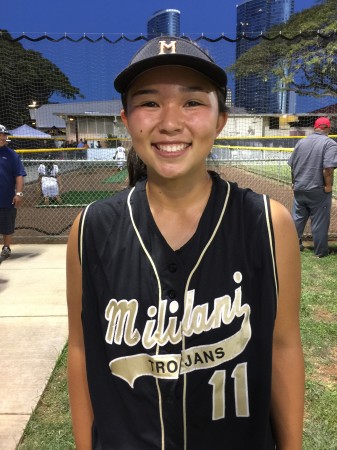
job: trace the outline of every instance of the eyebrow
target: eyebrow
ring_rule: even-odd
[[[211,91],[200,86],[188,86],[190,87],[180,86],[179,91],[183,93],[200,92],[208,93],[211,92]],[[153,94],[157,94],[160,92],[156,89],[139,89],[130,96],[133,98],[142,95]]]
[[[130,96],[133,98],[137,96],[149,94],[154,94],[158,93],[158,90],[154,89],[139,89]]]

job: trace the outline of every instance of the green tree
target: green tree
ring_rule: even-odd
[[[0,53],[1,57],[0,72],[0,122],[10,128],[16,127],[30,121],[28,106],[34,99],[38,105],[47,104],[53,94],[57,94],[62,97],[68,99],[75,99],[82,96],[79,89],[75,87],[70,83],[69,79],[57,66],[47,59],[42,56],[39,52],[25,49],[22,44],[12,39],[11,35],[5,30],[0,30]]]
[[[237,79],[244,78],[250,75],[260,76],[262,80],[267,80],[271,74],[276,75],[281,82],[282,90],[291,90],[298,94],[317,97],[328,96],[337,96],[337,0],[325,0],[314,6],[291,16],[288,22],[272,27],[265,35],[270,38],[281,34],[287,38],[278,37],[273,40],[263,40],[243,54],[229,70],[234,73]]]

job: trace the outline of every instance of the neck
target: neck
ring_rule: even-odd
[[[319,134],[328,135],[330,131],[330,130],[315,129],[314,131]]]
[[[152,208],[157,209],[158,206],[161,209],[172,209],[176,211],[181,208],[184,209],[190,205],[194,205],[200,201],[203,203],[204,199],[208,199],[212,185],[211,176],[206,172],[196,180],[179,180],[160,180],[160,181],[149,178],[147,182],[146,189],[149,203]]]
[[[154,219],[161,233],[168,244],[173,250],[177,250],[190,240],[196,231],[197,227],[210,195],[212,184],[211,178],[206,171],[204,176],[195,183],[170,182],[157,184],[150,178],[147,184],[147,195],[151,211]]]

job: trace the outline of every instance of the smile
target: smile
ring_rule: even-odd
[[[173,144],[167,145],[157,144],[156,147],[159,150],[165,152],[169,152],[171,153],[178,152],[182,151],[188,147],[190,145],[185,143],[186,144]]]

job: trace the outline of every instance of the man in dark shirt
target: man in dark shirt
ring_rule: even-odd
[[[314,128],[314,133],[306,138],[299,141],[288,161],[291,168],[292,178],[292,184],[294,192],[294,199],[292,213],[293,219],[295,223],[301,248],[303,251],[302,241],[302,237],[304,229],[309,217],[311,218],[311,226],[314,244],[314,252],[317,257],[324,257],[329,254],[328,243],[328,233],[332,201],[332,196],[333,178],[334,170],[337,166],[337,143],[332,139],[328,137],[331,128],[331,124],[329,119],[325,117],[320,117],[315,121]]]
[[[0,125],[0,212],[0,232],[3,236],[3,246],[0,255],[0,263],[11,255],[11,250],[10,246],[15,227],[15,223],[17,208],[21,205],[23,194],[23,187],[24,183],[23,178],[26,174],[25,170],[19,157],[15,151],[7,147],[7,140],[9,133],[4,125]]]

